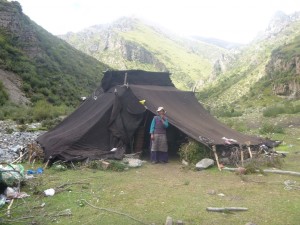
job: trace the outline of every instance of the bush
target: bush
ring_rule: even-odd
[[[283,105],[271,106],[266,108],[263,112],[263,116],[268,117],[275,117],[280,114],[295,114],[300,112],[300,104],[294,105],[291,103],[288,102]]]
[[[46,101],[44,100],[40,100],[42,101],[38,101],[32,109],[33,120],[34,119],[36,121],[42,121],[48,119],[53,119],[58,117],[64,115],[68,114],[70,111],[70,109],[65,106],[54,106]]]
[[[204,158],[210,158],[211,156],[211,150],[207,147],[206,146],[195,141],[190,139],[187,143],[182,144],[179,149],[179,155],[181,160],[184,160],[191,164],[195,164],[199,161]]]
[[[265,123],[264,122],[262,126],[259,130],[259,133],[262,134],[276,133],[280,133],[282,134],[284,133],[284,129],[280,126],[275,124]]]

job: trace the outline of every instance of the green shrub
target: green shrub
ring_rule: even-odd
[[[263,112],[263,116],[268,117],[275,117],[280,114],[295,114],[300,112],[300,106],[299,104],[295,105],[289,102],[288,102],[283,105],[279,105],[267,107]]]
[[[286,111],[285,110],[283,106],[269,106],[271,107],[267,107],[263,112],[263,116],[268,117],[275,117],[280,114],[282,114]]]
[[[199,161],[204,158],[210,158],[211,156],[211,150],[207,147],[206,146],[195,141],[191,139],[186,143],[182,144],[179,149],[179,155],[181,160],[184,160],[188,162],[188,163],[195,164]]]
[[[267,123],[263,123],[261,128],[259,129],[259,133],[262,134],[277,133],[282,133],[280,134],[284,133],[284,131],[283,127],[280,126],[275,124]]]
[[[32,111],[33,119],[36,121],[42,121],[48,119],[53,119],[63,115],[69,114],[70,110],[68,107],[64,106],[54,106],[46,101],[44,100],[40,100],[42,101],[38,101],[32,109]]]
[[[122,161],[110,160],[109,162],[110,164],[108,168],[110,170],[119,172],[124,171],[127,167]]]

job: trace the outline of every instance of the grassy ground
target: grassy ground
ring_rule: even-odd
[[[123,225],[148,224],[164,224],[167,216],[171,216],[174,220],[182,220],[187,224],[211,225],[215,224],[230,225],[242,225],[251,221],[256,224],[263,225],[298,225],[300,220],[300,203],[299,199],[300,189],[300,177],[286,175],[272,174],[260,175],[262,174],[240,175],[226,171],[219,172],[216,167],[203,171],[194,171],[183,168],[178,159],[174,159],[170,163],[163,165],[145,163],[142,167],[121,172],[95,170],[83,167],[59,171],[50,168],[33,180],[27,182],[20,190],[29,193],[30,197],[16,200],[12,206],[10,219],[5,215],[7,211],[7,206],[0,208],[0,224],[119,224]],[[300,129],[296,127],[285,128],[285,134],[272,134],[273,139],[283,140],[283,144],[277,150],[289,152],[284,160],[283,170],[300,171],[299,165],[300,157]],[[250,210],[245,212],[223,213],[207,212],[205,207],[246,207]],[[56,188],[65,184],[60,192],[51,197],[46,197],[40,193],[49,188]],[[298,189],[286,190],[284,184],[286,180],[296,181]],[[30,169],[29,164],[24,164],[25,168]],[[69,211],[73,215],[67,217]],[[42,165],[35,165],[35,169]],[[218,196],[221,192],[225,196]],[[111,212],[116,211],[123,214]]]

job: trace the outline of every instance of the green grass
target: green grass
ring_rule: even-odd
[[[262,176],[254,174],[239,176],[227,171],[219,172],[216,167],[203,171],[186,170],[176,159],[165,165],[145,163],[141,168],[130,169],[122,172],[105,171],[80,167],[63,171],[58,171],[53,168],[46,169],[44,173],[21,188],[31,196],[27,198],[15,200],[11,212],[11,219],[5,216],[7,205],[0,210],[0,219],[3,224],[111,224],[133,225],[142,224],[126,216],[99,209],[103,208],[113,210],[130,216],[146,224],[164,224],[167,216],[171,216],[174,220],[182,220],[187,224],[197,224],[210,225],[214,224],[231,225],[245,224],[250,221],[262,225],[297,225],[300,219],[299,211],[300,209],[299,190],[284,190],[284,180],[293,180],[300,184],[300,177],[274,174],[269,174]],[[300,128],[288,128],[286,134],[275,134],[273,138],[284,140],[284,145],[278,148],[281,151],[283,147],[290,152],[284,160],[283,170],[299,171],[300,149]],[[227,213],[215,213],[206,211],[206,207],[231,207],[246,207],[250,210],[245,212]],[[58,193],[51,197],[45,197],[39,193],[49,188],[55,188],[64,184],[71,184],[66,186]],[[72,216],[55,216],[67,209],[71,210]],[[214,189],[217,194],[213,196],[207,193]],[[224,197],[218,196],[219,193],[224,193]],[[17,221],[11,222],[23,217],[28,217]],[[26,168],[31,168],[28,164],[24,164]],[[45,203],[43,209],[39,206]],[[293,144],[293,148],[284,146],[289,146]],[[35,169],[41,165],[35,165]]]

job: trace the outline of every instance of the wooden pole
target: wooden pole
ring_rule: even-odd
[[[246,143],[249,154],[249,155],[252,160],[253,156],[251,150],[251,146],[250,148],[251,143],[252,142],[248,141]]]
[[[244,165],[244,154],[242,146],[240,144],[241,158],[242,168]]]
[[[49,163],[52,158],[52,156],[50,156],[46,163],[44,167],[44,169],[46,169]]]
[[[291,175],[300,176],[300,172],[291,171],[277,170],[268,169],[264,169],[263,172],[266,173],[274,173],[278,174]],[[240,168],[230,168],[226,167],[224,168],[223,169],[223,170],[230,171],[236,171]],[[258,170],[256,170],[256,172],[261,172]]]
[[[247,211],[248,209],[249,208],[241,207],[226,207],[222,208],[212,207],[207,207],[206,210],[208,211],[217,212],[221,212],[236,211]]]
[[[212,147],[214,154],[217,164],[219,171],[221,171],[222,170],[219,163],[218,157],[216,151],[216,147],[214,144]]]
[[[253,157],[250,146],[246,147],[248,148],[248,153],[249,151],[250,158],[254,158]]]
[[[14,199],[12,199],[7,209],[7,217],[10,217],[11,215],[11,211],[10,210],[14,201]]]

